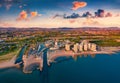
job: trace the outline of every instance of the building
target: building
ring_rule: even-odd
[[[83,51],[97,51],[97,45],[93,43],[88,42],[87,40],[84,40],[80,43],[82,44],[81,47],[81,51],[82,49],[83,48]],[[82,47],[82,46],[83,46],[83,47]]]
[[[91,48],[91,43],[88,43],[88,50],[92,49]]]
[[[97,45],[93,43],[88,42],[87,40],[83,40],[80,44],[78,43],[74,44],[72,49],[75,53],[79,52],[88,51],[97,51]],[[65,48],[66,51],[70,51],[71,49],[71,45],[70,44],[66,44],[65,47]]]
[[[5,41],[0,39],[0,43],[4,42]]]
[[[54,47],[58,48],[58,42],[56,40],[55,43]]]
[[[88,43],[84,43],[84,47],[83,45],[84,51],[88,51]]]
[[[66,45],[67,44],[71,43],[70,40],[65,40]]]
[[[93,43],[91,43],[91,51],[97,51],[97,45]]]
[[[65,50],[68,51],[70,51],[70,47],[71,45],[70,44],[66,44],[65,46]]]
[[[88,51],[88,46],[89,42],[87,40],[83,40],[81,43],[82,49],[82,51]]]
[[[74,52],[76,52],[76,54],[79,50],[79,45],[80,44],[76,43],[73,48]]]
[[[83,44],[79,44],[79,50],[80,52],[84,51],[83,46]]]
[[[58,42],[56,41],[55,40],[53,47],[50,48],[50,50],[58,50],[59,48]]]

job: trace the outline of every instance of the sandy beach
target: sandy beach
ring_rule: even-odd
[[[116,52],[119,52],[120,51],[120,47],[101,47],[101,50],[99,51],[87,51],[75,53],[72,51],[59,50],[49,54],[51,56],[48,57],[49,61],[54,61],[54,59],[57,59],[55,58],[66,56],[66,57],[73,56],[71,57],[82,55],[86,55],[99,54],[112,54]]]
[[[0,69],[4,68],[15,67],[19,67],[19,66],[21,63],[22,62],[15,64],[16,57],[18,56],[14,56],[11,60],[8,60],[0,63]]]
[[[33,56],[32,55],[27,58],[24,54],[23,58],[22,58],[24,63],[22,64],[24,65],[23,70],[24,73],[31,73],[32,71],[33,69],[34,71],[33,66],[36,66],[36,68],[42,70],[43,66],[43,60],[41,58],[37,58]]]
[[[72,51],[58,50],[57,50],[53,52],[48,52],[48,58],[47,56],[48,60],[48,65],[50,65],[50,63],[54,62],[55,59],[59,57],[73,57],[73,58],[77,56],[85,55],[87,58],[87,55],[103,54],[112,54],[120,51],[120,47],[101,47],[101,50],[99,51],[85,51],[76,53]],[[31,73],[32,71],[33,69],[34,71],[33,67],[36,66],[36,68],[42,70],[43,66],[43,59],[41,57],[37,57],[30,55],[32,56],[26,57],[26,55],[24,55],[23,58],[22,57],[24,63],[22,64],[24,65],[23,70],[24,73]],[[0,69],[3,68],[11,67],[15,67],[19,65],[21,63],[15,64],[14,63],[16,59],[16,56],[15,56],[9,61],[7,61],[0,64]]]

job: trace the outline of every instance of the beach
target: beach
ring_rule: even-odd
[[[49,61],[54,61],[56,58],[65,56],[68,57],[73,56],[71,57],[82,55],[86,55],[99,54],[112,54],[117,52],[120,51],[120,47],[101,47],[101,50],[99,51],[85,51],[76,53],[72,51],[58,50],[54,52],[49,54],[49,58],[48,56]]]

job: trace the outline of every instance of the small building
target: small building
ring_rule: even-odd
[[[67,44],[71,43],[70,40],[65,40],[66,45]]]
[[[97,51],[97,45],[93,43],[91,43],[91,51]]]
[[[0,43],[4,42],[5,41],[0,39]]]
[[[55,43],[54,47],[58,48],[59,46],[58,47],[58,42],[56,40]]]

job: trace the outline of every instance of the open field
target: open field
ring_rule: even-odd
[[[2,56],[0,56],[0,62],[11,60],[14,56],[17,56],[20,50],[21,49],[18,49],[10,53],[6,54]]]

